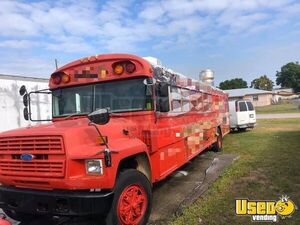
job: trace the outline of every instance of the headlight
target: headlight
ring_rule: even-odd
[[[88,159],[90,160],[86,160],[86,173],[89,174],[102,175],[103,173],[102,160],[100,159]]]

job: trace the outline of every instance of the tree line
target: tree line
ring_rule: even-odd
[[[281,70],[276,72],[276,84],[281,86],[283,88],[291,88],[296,92],[300,92],[300,67],[299,62],[291,62],[281,67]],[[258,89],[271,91],[273,89],[274,83],[271,79],[268,78],[267,75],[263,75],[251,81],[250,87]],[[226,80],[222,82],[219,84],[219,88],[225,90],[231,89],[246,88],[248,87],[247,81],[246,81],[241,78],[233,78],[235,79]]]

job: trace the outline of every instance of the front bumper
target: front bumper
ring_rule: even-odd
[[[80,191],[43,191],[0,186],[0,208],[8,210],[12,210],[19,212],[33,214],[37,215],[70,216],[101,215],[106,214],[110,209],[113,198],[113,192],[107,191],[98,192]]]
[[[257,123],[250,123],[246,124],[238,125],[238,128],[254,128],[256,124]]]

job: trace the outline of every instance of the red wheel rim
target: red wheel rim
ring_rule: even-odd
[[[118,218],[122,225],[136,225],[140,222],[144,215],[146,211],[147,205],[147,196],[145,190],[144,192],[144,188],[139,185],[135,184],[129,186],[124,189],[120,196],[118,203],[117,210]]]

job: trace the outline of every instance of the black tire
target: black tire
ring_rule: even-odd
[[[121,205],[120,201],[128,189],[129,191],[131,187],[136,187],[140,188],[143,192],[139,197],[147,198],[146,202],[140,204],[144,204],[144,212],[141,217],[140,221],[138,221],[137,225],[145,225],[148,221],[151,212],[152,204],[152,189],[151,184],[146,176],[142,173],[134,169],[126,169],[128,170],[121,171],[118,175],[114,190],[114,197],[111,208],[106,218],[106,225],[128,225],[122,221],[121,217],[118,212],[120,212],[119,206]],[[131,207],[131,212],[133,210]]]
[[[10,218],[17,221],[22,222],[29,222],[37,218],[38,217],[31,214],[28,214],[17,212],[13,210],[9,210],[3,209],[4,213]]]
[[[246,128],[238,128],[238,131],[241,132],[245,132],[246,130]]]
[[[217,152],[221,151],[222,149],[222,136],[221,129],[219,128],[217,128],[217,133],[218,137],[217,135],[217,140],[212,146],[212,151]]]

